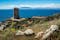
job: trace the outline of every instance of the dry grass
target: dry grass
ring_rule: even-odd
[[[52,24],[58,24],[59,26],[60,22],[60,19],[56,19],[54,20],[41,23],[40,22],[38,23],[32,23],[34,24],[29,27],[24,27],[24,29],[19,29],[23,31],[29,28],[31,28],[35,33],[36,35],[37,32],[44,31],[49,28]],[[0,40],[40,40],[38,39],[34,39],[35,35],[29,36],[24,36],[26,35],[22,36],[16,36],[14,32],[10,31],[10,29],[7,30],[9,31],[4,31],[0,32]],[[54,37],[53,35],[51,40],[60,40],[60,32],[58,33],[54,33]],[[50,37],[47,39],[50,40]],[[57,39],[56,36],[55,35],[57,35]]]

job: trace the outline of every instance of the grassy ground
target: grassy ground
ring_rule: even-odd
[[[37,20],[36,22],[36,19],[32,25],[28,27],[24,27],[23,29],[19,29],[23,31],[29,28],[31,28],[35,33],[36,34],[38,33],[36,32],[44,31],[49,28],[52,24],[60,25],[60,19],[55,19],[51,21],[47,21],[41,22],[41,20]],[[29,36],[24,36],[26,35],[22,36],[16,36],[15,33],[16,30],[12,29],[15,31],[13,31],[9,28],[8,28],[5,30],[0,32],[0,40],[41,40],[39,39],[34,39],[35,35]],[[52,39],[51,40],[60,40],[60,32],[58,32],[56,33],[55,31],[54,35],[51,36]],[[48,40],[50,40],[50,38],[49,36]],[[38,21],[39,21],[39,22],[38,23]]]

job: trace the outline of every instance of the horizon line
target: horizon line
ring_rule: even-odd
[[[50,3],[52,4],[30,4],[32,5],[28,4],[24,4],[14,5],[10,4],[12,5],[4,5],[0,6],[0,9],[12,9],[16,7],[19,8],[33,8],[31,9],[40,8],[50,8],[48,9],[52,8],[51,9],[57,8],[55,9],[59,8],[60,10],[60,4]]]

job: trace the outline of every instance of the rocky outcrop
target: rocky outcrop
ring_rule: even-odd
[[[45,40],[47,38],[52,34],[54,33],[52,32],[56,32],[54,31],[58,30],[58,26],[56,25],[51,25],[51,27],[45,31],[44,36],[43,34],[42,40]]]
[[[24,35],[24,32],[23,32],[19,30],[16,32],[16,35]]]
[[[27,35],[33,35],[34,33],[35,32],[31,29],[26,29],[28,30],[25,30],[24,34]]]

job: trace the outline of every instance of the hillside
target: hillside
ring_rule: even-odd
[[[40,38],[36,39],[34,38],[35,36],[36,35],[28,36],[23,35],[25,36],[16,36],[15,34],[17,30],[25,31],[25,30],[30,28],[31,29],[33,30],[35,34],[36,34],[41,31],[45,31],[47,29],[52,25],[58,25],[60,28],[59,24],[60,26],[60,14],[54,14],[56,15],[49,16],[44,19],[41,19],[37,18],[39,19],[35,18],[29,18],[25,20],[17,22],[18,21],[14,21],[10,20],[10,19],[5,21],[0,24],[1,25],[5,24],[4,25],[6,24],[6,28],[3,29],[5,30],[1,30],[0,33],[0,40],[40,40]],[[52,37],[48,37],[47,40],[60,40],[60,32],[55,32],[50,36]],[[19,27],[18,28],[18,26],[19,26]]]

